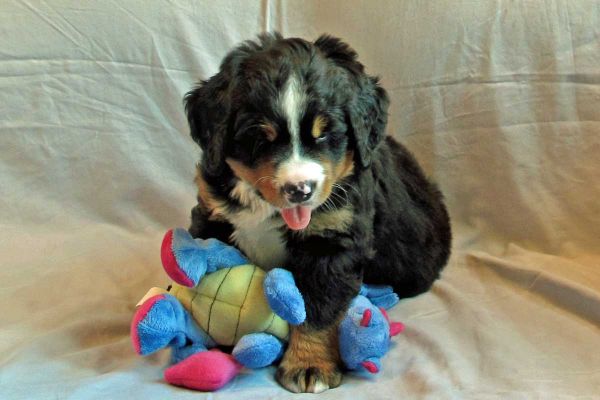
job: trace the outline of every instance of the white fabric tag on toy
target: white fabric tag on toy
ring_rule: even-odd
[[[136,305],[136,307],[138,307],[144,303],[147,300],[152,297],[157,295],[162,294],[168,293],[168,291],[162,288],[156,287],[152,287],[142,298]]]

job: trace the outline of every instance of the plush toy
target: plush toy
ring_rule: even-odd
[[[175,229],[166,234],[160,251],[164,269],[174,282],[168,290],[153,288],[140,303],[131,324],[131,334],[134,348],[138,354],[147,355],[166,347],[172,347],[172,366],[165,370],[165,379],[172,384],[205,391],[216,390],[234,378],[242,367],[258,368],[270,365],[282,356],[289,331],[288,323],[295,325],[302,323],[306,317],[304,301],[289,271],[277,268],[266,273],[258,267],[248,264],[247,260],[238,250],[215,239],[193,239],[185,229]],[[341,358],[347,368],[352,370],[363,369],[374,374],[380,370],[380,359],[387,351],[391,337],[403,330],[403,324],[389,321],[385,310],[398,302],[398,296],[387,286],[363,285],[360,293],[353,301],[339,328],[339,342]],[[218,350],[216,346],[234,346],[230,354]]]

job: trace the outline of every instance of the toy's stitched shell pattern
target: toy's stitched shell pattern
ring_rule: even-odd
[[[170,291],[193,316],[198,324],[220,345],[234,345],[245,334],[257,332],[263,332],[270,333],[281,339],[287,339],[289,330],[288,323],[277,316],[272,312],[266,300],[263,290],[264,271],[253,265],[245,265],[221,269],[205,276],[196,288],[188,288],[174,283]]]

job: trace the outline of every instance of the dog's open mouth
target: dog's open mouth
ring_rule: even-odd
[[[293,230],[301,230],[307,227],[310,222],[311,216],[311,207],[307,206],[297,206],[290,208],[285,208],[281,210],[281,214],[283,219],[289,228]]]

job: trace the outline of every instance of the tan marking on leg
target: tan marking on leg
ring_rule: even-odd
[[[340,385],[342,377],[340,370],[341,359],[339,355],[338,330],[339,320],[323,330],[315,330],[305,325],[291,327],[290,339],[287,350],[276,373],[276,378],[283,387],[295,393],[306,392],[317,393]]]

